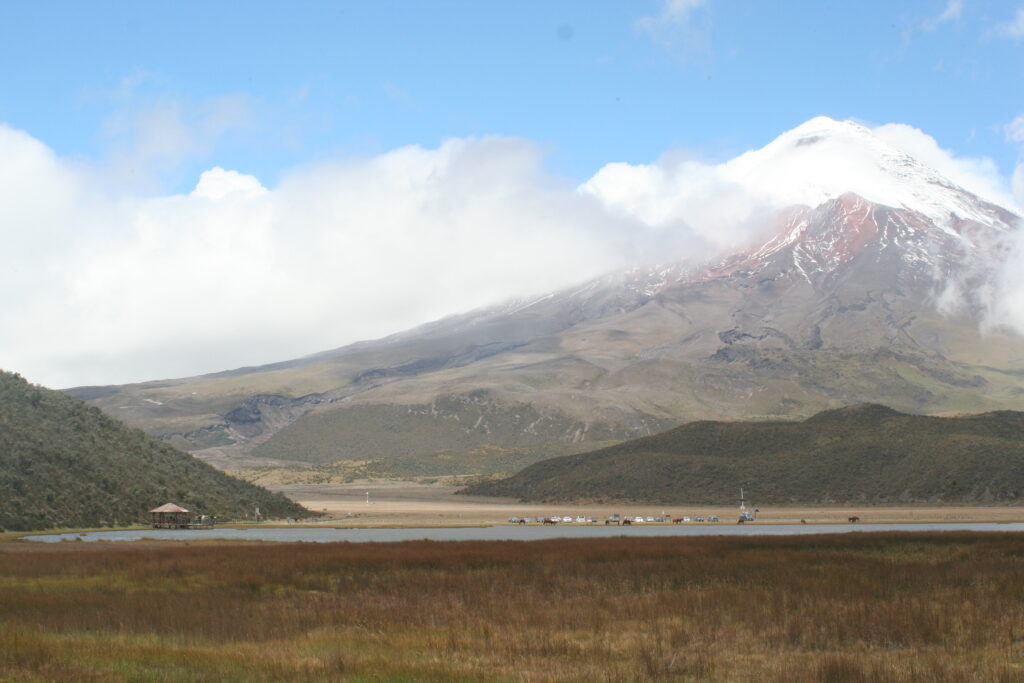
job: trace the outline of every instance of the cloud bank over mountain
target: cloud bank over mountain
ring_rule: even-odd
[[[62,158],[24,132],[0,126],[0,226],[9,262],[2,272],[0,363],[48,385],[118,382],[213,371],[242,364],[265,363],[395,331],[449,314],[515,296],[535,294],[574,283],[643,257],[651,242],[642,223],[614,218],[567,183],[544,173],[539,147],[527,141],[503,138],[447,141],[434,150],[408,146],[371,158],[341,160],[291,169],[273,189],[252,176],[218,168],[206,171],[189,194],[165,196],[123,196],[91,169]]]
[[[766,176],[749,153],[717,165],[675,152],[650,165],[609,164],[580,186],[546,173],[539,145],[513,138],[449,139],[433,150],[411,145],[370,157],[332,160],[293,168],[270,188],[251,175],[215,167],[203,173],[188,194],[146,196],[127,192],[96,168],[60,156],[30,135],[0,124],[0,233],[9,258],[0,275],[0,365],[52,386],[123,382],[194,374],[286,359],[401,330],[449,314],[515,297],[545,293],[637,262],[699,259],[745,244],[762,230],[765,216],[803,196],[783,191],[792,178]],[[1003,205],[1012,203],[1009,182],[989,160],[957,158],[918,129],[893,123],[872,130],[877,137],[905,151],[971,191]],[[830,173],[858,172],[849,158]]]

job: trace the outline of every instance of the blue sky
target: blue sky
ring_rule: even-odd
[[[288,359],[395,332],[460,311],[557,289],[653,258],[696,259],[743,244],[755,207],[721,184],[721,164],[818,115],[856,120],[984,196],[1024,203],[1024,0],[791,1],[769,0],[288,2],[72,2],[7,0],[0,3],[0,239],[9,258],[0,273],[0,366],[51,386],[115,383],[190,375]]]
[[[139,134],[138,119],[175,107],[185,125],[208,128],[193,148],[154,154],[144,161],[163,189],[191,187],[200,171],[214,164],[253,174],[272,186],[284,169],[316,159],[375,154],[411,143],[433,147],[446,138],[494,134],[523,137],[543,145],[549,170],[581,182],[609,161],[647,162],[680,148],[716,161],[764,144],[781,132],[819,114],[874,123],[901,122],[920,128],[960,155],[991,157],[1008,176],[1020,153],[1003,128],[1024,110],[1024,37],[1012,33],[1020,2],[983,0],[894,2],[766,2],[758,0],[680,1],[677,17],[664,2],[582,2],[5,2],[0,7],[0,121],[31,134],[64,156],[95,162],[117,154]]]

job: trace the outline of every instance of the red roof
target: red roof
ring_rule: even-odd
[[[167,503],[163,505],[153,509],[149,512],[154,513],[185,513],[189,512],[188,510],[180,507],[172,503]]]

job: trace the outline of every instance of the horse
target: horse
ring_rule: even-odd
[[[737,524],[744,524],[746,520],[745,519],[743,516],[739,517]]]
[[[677,525],[683,523],[683,518],[679,517],[681,518],[676,518],[672,519],[672,523]]]
[[[849,523],[856,523],[860,521],[860,520],[859,516],[852,516],[848,518]]]
[[[523,518],[519,518],[516,523],[520,525],[524,525],[526,522],[527,521]]]
[[[557,521],[551,518],[546,518],[543,520],[543,524],[548,525],[553,525],[557,524]]]
[[[632,520],[628,519],[624,519],[623,521],[622,519],[622,525],[630,525],[632,524]]]

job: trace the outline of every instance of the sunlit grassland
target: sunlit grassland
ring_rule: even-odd
[[[918,681],[1024,680],[1024,536],[1012,534],[921,533],[772,538],[677,538],[378,544],[63,544],[56,546],[0,544],[0,680],[639,680]]]

